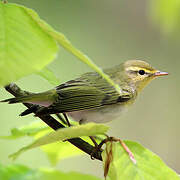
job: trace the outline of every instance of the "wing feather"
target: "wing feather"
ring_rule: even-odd
[[[39,113],[45,114],[46,113],[50,114],[59,113],[69,112],[82,110],[89,109],[97,108],[108,105],[124,102],[129,100],[131,96],[131,93],[125,92],[125,94],[119,95],[119,94],[115,89],[114,87],[110,86],[108,82],[100,77],[100,76],[93,73],[91,74],[89,74],[88,78],[80,78],[76,80],[69,81],[56,87],[57,94],[59,95],[56,101],[52,105],[47,108],[42,108]],[[93,78],[93,81],[90,79]],[[95,81],[98,80],[98,83]]]

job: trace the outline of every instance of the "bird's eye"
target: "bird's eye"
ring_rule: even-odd
[[[139,72],[137,72],[141,75],[144,75],[145,73],[145,71],[143,70],[139,70]]]

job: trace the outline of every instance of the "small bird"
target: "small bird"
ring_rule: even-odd
[[[118,118],[121,113],[131,105],[134,103],[138,95],[147,84],[152,80],[157,77],[167,75],[169,74],[166,72],[162,72],[154,68],[145,61],[137,60],[129,60],[121,64],[108,69],[104,69],[104,72],[122,89],[121,93],[117,92],[115,88],[101,76],[95,72],[89,72],[82,75],[78,78],[66,82],[58,86],[51,90],[45,92],[39,93],[34,93],[34,94],[21,97],[16,97],[1,101],[2,102],[8,102],[9,104],[18,103],[29,103],[41,106],[36,115],[42,115],[63,113],[71,117],[80,123],[94,122],[98,123],[102,123],[110,121]],[[32,113],[31,109],[29,109],[20,114],[23,116]]]

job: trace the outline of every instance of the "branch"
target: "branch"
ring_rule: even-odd
[[[93,152],[93,156],[94,158],[102,161],[102,155],[101,157],[102,150],[98,151],[94,153],[94,147],[85,141],[80,138],[73,138],[66,141],[68,141],[75,146],[86,153],[90,155],[92,155],[92,151]],[[49,115],[44,115],[46,116],[36,116],[38,117],[50,127],[55,130],[62,128],[65,128],[65,126],[63,125],[54,118],[53,117]],[[21,90],[15,83],[8,84],[10,85],[5,86],[5,89],[10,93],[16,97],[21,96],[32,94],[34,94],[33,93]],[[41,106],[35,105],[34,105],[27,103],[23,103],[27,108],[31,108],[33,106],[36,108],[33,108],[33,113],[35,114],[40,107]]]

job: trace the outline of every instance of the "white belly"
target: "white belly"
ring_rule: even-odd
[[[67,113],[67,115],[71,117],[76,121],[83,123],[91,122],[102,123],[111,121],[117,119],[122,113],[124,111],[127,109],[126,106],[126,105],[111,105],[107,106],[99,108],[89,110],[85,110],[70,112]]]

